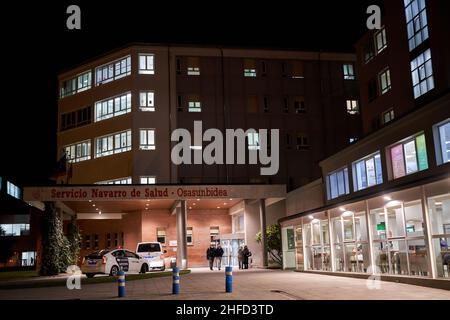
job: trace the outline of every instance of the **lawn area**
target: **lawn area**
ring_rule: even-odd
[[[34,279],[30,279],[29,281],[25,281],[5,283],[0,283],[0,290],[7,289],[15,289],[36,288],[47,287],[62,286],[66,286],[67,278],[49,279],[41,279],[38,278]],[[126,275],[126,281],[131,281],[140,280],[159,277],[167,277],[172,276],[172,271],[167,271],[163,272],[151,272],[144,274],[134,274]],[[86,278],[82,278],[81,281],[82,285],[94,284],[101,283],[116,282],[118,278],[110,276],[101,276],[103,277]],[[191,272],[190,270],[181,270],[179,275],[187,274]]]
[[[0,281],[16,279],[22,279],[26,278],[37,277],[38,276],[38,272],[36,271],[9,271],[5,272],[0,272]]]

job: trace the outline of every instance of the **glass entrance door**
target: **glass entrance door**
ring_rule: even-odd
[[[225,266],[230,266],[237,267],[238,265],[238,253],[239,247],[244,245],[244,240],[240,239],[233,239],[229,240],[221,240],[221,245],[224,252],[224,254],[222,260],[222,264]]]

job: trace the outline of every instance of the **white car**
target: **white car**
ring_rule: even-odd
[[[120,269],[127,273],[146,273],[149,269],[149,265],[145,259],[143,259],[138,255],[126,249],[116,249],[110,250],[107,249],[94,252],[84,257],[82,263],[81,269],[83,274],[90,278],[97,274],[108,274],[114,276],[116,276]]]
[[[158,269],[162,271],[165,270],[165,259],[164,254],[168,252],[162,249],[162,246],[160,242],[142,242],[137,244],[136,253],[141,257],[146,260],[148,264],[151,269]]]

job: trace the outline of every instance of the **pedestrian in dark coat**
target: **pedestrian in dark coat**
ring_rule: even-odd
[[[217,248],[215,250],[215,258],[218,270],[221,270],[221,267],[222,257],[224,253],[224,251],[221,246],[220,243]]]
[[[248,269],[249,263],[249,258],[252,254],[250,250],[249,250],[247,246],[244,246],[243,255],[243,267],[244,269]]]
[[[243,269],[243,259],[244,261],[243,249],[241,246],[238,251],[238,257],[239,269]]]
[[[209,262],[210,271],[211,270],[213,270],[215,255],[215,249],[213,245],[212,245],[207,249],[206,254],[207,259]]]

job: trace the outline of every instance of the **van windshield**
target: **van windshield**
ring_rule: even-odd
[[[141,243],[143,244],[139,244],[137,252],[156,252],[161,251],[160,249],[160,245],[157,243]]]

